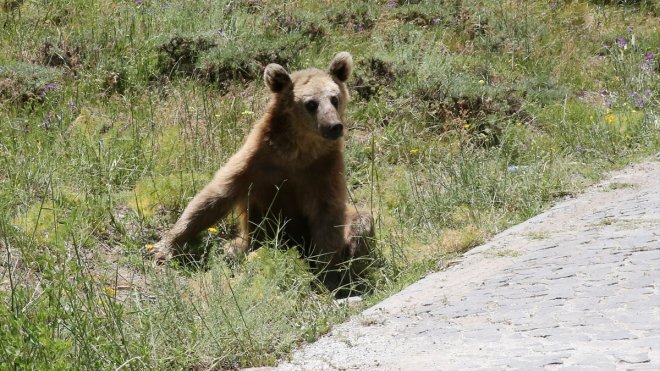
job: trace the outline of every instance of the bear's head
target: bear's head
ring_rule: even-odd
[[[342,137],[345,125],[345,113],[349,96],[345,83],[352,71],[352,56],[346,52],[340,52],[334,58],[326,71],[313,68],[295,72],[290,74],[281,66],[277,64],[269,64],[264,71],[264,81],[271,91],[276,94],[276,99],[294,115],[296,124],[301,124],[305,129],[315,131],[324,138],[328,140],[336,140]]]

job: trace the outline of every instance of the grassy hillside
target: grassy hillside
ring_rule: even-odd
[[[231,217],[205,232],[201,243],[213,252],[204,265],[155,267],[141,253],[173,223],[189,200],[237,148],[270,97],[261,80],[263,66],[274,61],[291,70],[326,66],[337,51],[349,51],[354,57],[346,157],[351,199],[376,217],[378,260],[365,280],[367,304],[389,294],[498,231],[539,213],[557,198],[574,193],[599,178],[607,170],[659,151],[660,9],[655,1],[400,0],[396,1],[324,0],[157,1],[153,0],[0,0],[0,368],[65,368],[72,364],[84,369],[230,368],[273,364],[302,341],[312,341],[355,311],[318,287],[305,262],[293,251],[263,248],[235,267],[225,264],[220,248],[235,228]]]

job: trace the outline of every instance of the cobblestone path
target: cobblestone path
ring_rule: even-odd
[[[544,213],[497,235],[488,243],[470,251],[459,263],[442,272],[433,273],[399,293],[337,327],[328,335],[294,353],[290,362],[278,366],[283,370],[364,370],[547,369],[660,369],[660,162],[652,160],[628,168],[574,198],[563,201]]]

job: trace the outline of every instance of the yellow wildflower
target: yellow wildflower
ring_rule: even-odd
[[[468,124],[464,124],[463,127],[465,129],[469,129],[470,127],[470,125]]]
[[[616,117],[613,114],[609,113],[605,116],[605,118],[606,122],[610,124],[614,123],[616,121]]]
[[[409,154],[412,156],[414,156],[418,155],[419,151],[419,149],[417,148],[413,148],[409,150]]]
[[[246,110],[241,113],[241,114],[245,116],[253,115],[254,113],[255,112],[248,110]]]
[[[208,227],[208,232],[212,234],[216,234],[218,233],[218,229],[214,227],[210,227],[209,229]]]
[[[146,250],[150,250],[154,249],[154,245],[152,244],[147,244],[146,246],[145,244],[145,248]]]
[[[116,291],[115,288],[111,287],[105,287],[103,290],[103,291],[107,296],[114,297],[116,295]]]
[[[484,85],[485,83],[485,82],[483,79],[478,81],[480,85]]]

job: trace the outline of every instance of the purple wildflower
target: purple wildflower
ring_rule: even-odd
[[[616,43],[619,47],[624,49],[627,48],[627,41],[624,36],[620,36],[616,38]]]
[[[54,90],[58,88],[58,84],[54,83],[47,83],[44,85],[44,89],[47,90]]]
[[[651,90],[649,89],[648,89],[643,92],[637,93],[639,92],[632,92],[628,95],[632,102],[634,106],[638,108],[639,109],[643,109],[647,103],[651,100],[653,94]]]
[[[549,6],[550,9],[555,9],[557,6],[558,5],[556,1],[554,1],[550,3]]]
[[[397,1],[390,1],[387,3],[387,7],[392,8],[398,7],[396,6],[398,5]]]
[[[644,62],[643,62],[641,67],[645,70],[652,70],[652,65],[655,60],[655,58],[656,52],[651,51],[647,53],[644,57]]]

